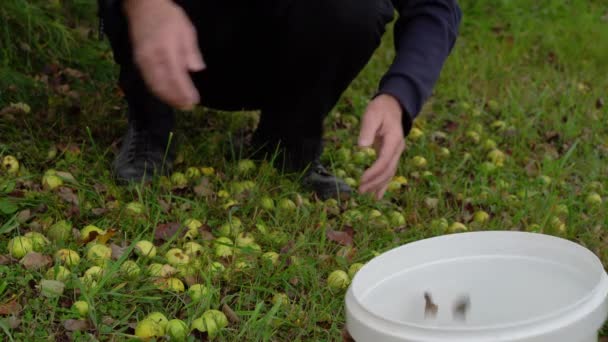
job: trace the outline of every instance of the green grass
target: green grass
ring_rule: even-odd
[[[203,282],[213,291],[204,303],[190,303],[188,295],[158,290],[145,270],[150,262],[165,263],[164,254],[169,248],[183,245],[179,238],[157,244],[158,255],[151,260],[138,260],[143,276],[129,281],[119,267],[130,254],[110,264],[96,286],[87,286],[77,279],[93,264],[85,258],[87,248],[73,239],[52,243],[40,251],[49,256],[61,247],[79,251],[83,262],[71,269],[72,278],[61,297],[43,298],[37,286],[48,270],[29,271],[17,264],[0,265],[0,308],[14,300],[23,307],[14,313],[21,323],[11,329],[9,315],[0,316],[1,339],[19,341],[75,339],[126,340],[133,334],[133,324],[154,310],[190,323],[208,309],[219,309],[227,303],[241,320],[222,331],[220,340],[337,341],[344,324],[343,292],[331,292],[325,283],[329,274],[405,243],[447,233],[444,223],[462,222],[471,230],[511,230],[536,231],[568,238],[593,250],[606,266],[608,262],[606,200],[608,185],[608,104],[599,106],[600,98],[608,102],[608,46],[608,23],[602,18],[608,7],[603,1],[461,1],[464,15],[460,38],[425,109],[414,125],[425,134],[417,140],[410,137],[398,173],[408,179],[408,184],[378,202],[359,196],[338,205],[317,201],[297,185],[296,176],[282,176],[264,163],[252,174],[238,174],[236,163],[222,158],[230,147],[222,131],[238,132],[255,120],[253,113],[226,114],[204,110],[179,115],[180,156],[177,171],[184,172],[190,167],[213,167],[216,173],[208,178],[209,196],[198,196],[193,190],[200,178],[191,179],[185,189],[174,189],[165,182],[148,187],[118,187],[110,177],[109,166],[115,152],[115,143],[125,128],[124,107],[113,85],[116,71],[106,45],[86,36],[95,28],[94,9],[87,1],[64,1],[59,8],[42,1],[6,0],[0,6],[0,110],[20,100],[33,108],[29,114],[11,111],[0,116],[0,156],[15,155],[22,165],[19,175],[0,175],[0,255],[7,255],[8,240],[32,230],[46,232],[53,223],[66,219],[78,230],[90,224],[117,231],[108,243],[131,247],[139,239],[152,240],[157,225],[195,218],[206,224],[214,237],[231,217],[240,217],[244,231],[251,233],[263,251],[280,252],[278,266],[265,265],[256,253],[244,251],[234,258],[217,258],[212,241],[196,238],[205,248],[199,258]],[[345,94],[328,119],[328,145],[324,159],[333,162],[333,169],[357,180],[364,168],[340,157],[336,151],[355,148],[359,117],[393,56],[390,32],[370,63]],[[49,168],[70,173],[76,180],[65,184],[78,198],[78,211],[55,191],[40,188],[42,176]],[[86,300],[91,306],[88,331],[67,332],[64,323],[79,316],[69,308],[74,300]],[[347,225],[355,227],[354,248],[345,248],[326,238],[326,231]],[[490,138],[507,156],[504,166],[492,170],[486,146]],[[271,197],[277,205],[284,198],[298,203],[294,210],[260,208],[261,197]],[[470,216],[480,209],[491,215],[485,224],[473,224]],[[254,190],[240,195],[233,190],[247,180],[255,182]],[[129,202],[143,203],[144,213],[135,216],[125,209]],[[605,200],[595,207],[587,203],[588,194],[596,192]],[[289,297],[289,305],[273,304],[272,297],[283,292]],[[425,169],[417,169],[410,160],[420,155],[429,162]],[[221,261],[226,271],[214,273],[207,270],[212,261]],[[395,211],[403,213],[404,228],[389,219]],[[372,208],[382,212],[382,219],[368,220]],[[239,270],[238,261],[245,261],[252,267]],[[444,147],[451,151],[448,157],[438,152]],[[230,198],[217,196],[224,189]],[[69,66],[83,75],[65,70]],[[239,203],[227,207],[230,199]]]

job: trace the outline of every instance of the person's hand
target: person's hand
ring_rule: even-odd
[[[200,96],[189,75],[189,71],[195,72],[203,70],[205,66],[198,44],[196,29],[182,9],[171,0],[125,0],[124,9],[129,22],[130,32],[133,48],[134,61],[139,69],[146,84],[153,94],[163,101],[172,106],[181,109],[192,109],[200,100]]]
[[[375,195],[376,199],[381,199],[386,191],[389,183],[396,172],[401,155],[405,148],[404,135],[402,124],[402,119],[403,111],[399,103],[393,96],[383,94],[378,96],[369,103],[363,116],[360,134],[358,142],[360,147],[368,147],[373,146],[377,152],[377,158],[373,165],[365,171],[361,178],[359,190],[360,193],[371,193]]]

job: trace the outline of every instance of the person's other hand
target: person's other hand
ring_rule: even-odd
[[[183,109],[192,109],[200,100],[200,96],[188,72],[194,72],[203,70],[205,66],[198,44],[196,29],[182,9],[171,0],[125,0],[124,7],[129,23],[131,41],[132,39],[134,61],[139,69],[146,84],[153,94],[166,103],[176,108]]]
[[[402,109],[398,101],[391,95],[382,94],[378,96],[369,103],[363,116],[360,134],[358,142],[360,147],[368,147],[373,146],[377,152],[377,158],[373,165],[365,171],[361,178],[359,190],[360,193],[371,193],[375,195],[376,199],[381,199],[386,191],[389,183],[396,172],[401,155],[405,148],[404,135],[402,124]]]

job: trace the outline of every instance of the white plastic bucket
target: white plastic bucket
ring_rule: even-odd
[[[460,342],[490,342],[507,341],[530,342],[597,342],[599,330],[608,316],[608,277],[599,259],[587,249],[573,242],[547,235],[517,232],[489,231],[446,235],[410,243],[386,252],[367,263],[355,276],[346,295],[346,314],[347,328],[356,342]],[[454,319],[453,306],[464,295],[468,296],[470,303],[465,320]],[[439,310],[434,318],[425,317],[425,292],[430,293]]]

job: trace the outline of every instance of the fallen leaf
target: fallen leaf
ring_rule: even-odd
[[[98,193],[103,193],[107,192],[107,187],[103,184],[99,183],[95,183],[93,187]]]
[[[457,122],[450,120],[448,120],[443,126],[443,130],[447,131],[449,133],[456,131],[458,129],[459,125]]]
[[[6,324],[9,328],[14,329],[18,328],[21,322],[21,319],[15,316],[11,316],[1,320],[6,323]]]
[[[71,331],[84,331],[89,329],[90,327],[88,321],[82,320],[69,319],[65,321],[63,325],[66,330]]]
[[[94,214],[96,216],[101,216],[105,214],[109,211],[107,208],[94,208],[92,209],[91,210],[92,214]]]
[[[358,250],[354,247],[346,246],[347,247],[342,247],[336,254],[337,257],[341,257],[346,259],[348,262],[352,262],[352,261],[356,255]]]
[[[114,260],[118,260],[124,253],[127,248],[128,247],[123,247],[119,246],[114,243],[110,244],[110,246],[112,251],[111,258]]]
[[[114,319],[110,316],[104,316],[102,319],[102,323],[106,325],[112,325],[117,321]]]
[[[111,228],[107,230],[105,234],[101,234],[96,237],[96,242],[102,244],[106,244],[117,232],[117,230],[113,228]]]
[[[158,199],[158,202],[161,208],[164,213],[169,213],[171,209],[171,204],[162,199]]]
[[[73,205],[66,209],[64,213],[64,214],[67,218],[71,218],[75,216],[80,216],[80,209],[77,205]]]
[[[8,265],[12,263],[14,261],[8,256],[4,255],[0,255],[0,265]]]
[[[194,187],[193,190],[196,195],[202,197],[208,197],[212,195],[213,194],[213,190],[207,177],[203,177],[199,183],[199,184]]]
[[[62,282],[54,280],[43,279],[40,283],[39,288],[43,296],[50,298],[58,297],[63,294],[66,285]]]
[[[78,182],[70,172],[62,171],[58,171],[57,170],[56,175],[64,181],[68,182],[69,183],[77,184]]]
[[[535,160],[531,160],[526,164],[525,169],[526,173],[528,176],[529,177],[534,177],[538,176],[539,172],[539,168],[536,161]]]
[[[352,227],[350,231],[341,231],[329,230],[325,233],[328,239],[341,245],[347,246],[351,246],[353,243],[353,234]]]
[[[174,236],[181,230],[181,233],[185,233],[185,231],[182,227],[180,223],[176,222],[171,222],[169,223],[164,223],[158,224],[155,230],[155,239],[165,241],[169,240]]]
[[[22,309],[21,305],[17,302],[17,298],[14,298],[8,302],[0,304],[0,315],[13,315],[18,314],[21,310]]]
[[[289,252],[295,245],[294,241],[289,241],[287,244],[280,249],[280,254],[285,254],[289,253]]]
[[[240,322],[240,318],[238,316],[227,304],[223,304],[222,309],[222,311],[226,316],[230,322],[234,323],[238,323]]]
[[[429,209],[436,209],[439,201],[437,198],[432,198],[428,197],[430,198],[425,198],[424,202],[425,202],[426,207]]]
[[[297,286],[299,283],[299,278],[297,277],[292,277],[289,281],[290,284],[294,286]]]
[[[36,270],[44,268],[48,266],[52,263],[52,259],[50,256],[46,255],[36,252],[30,252],[22,258],[20,262],[26,269],[31,270]]]
[[[200,275],[196,274],[197,275],[188,275],[184,276],[184,280],[186,284],[189,287],[195,284],[199,284],[202,280]]]
[[[79,202],[77,194],[75,194],[71,188],[65,187],[60,187],[58,193],[57,193],[59,197],[63,199],[65,202],[73,204],[78,207],[79,203]]]
[[[205,224],[199,228],[199,235],[201,240],[206,241],[214,240],[216,238],[215,237],[211,232],[211,227],[210,227],[206,224]]]
[[[17,215],[17,221],[22,224],[28,221],[31,217],[31,211],[28,209],[27,209],[20,211]]]

